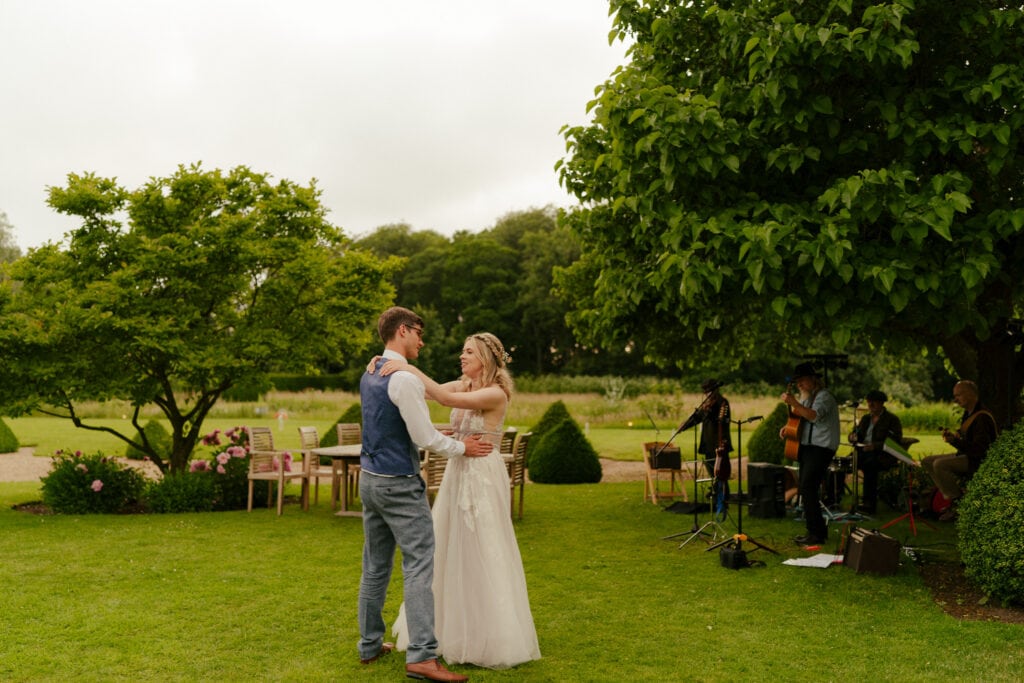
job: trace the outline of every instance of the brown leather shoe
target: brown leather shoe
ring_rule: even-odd
[[[364,665],[370,664],[376,661],[381,657],[389,654],[395,650],[395,644],[388,642],[384,642],[376,655],[367,659],[360,659],[360,663]]]
[[[449,670],[441,664],[437,658],[406,665],[406,673],[407,677],[417,679],[424,679],[432,681],[458,682],[459,683],[468,681],[468,676],[462,675]]]

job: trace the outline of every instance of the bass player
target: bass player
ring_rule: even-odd
[[[798,484],[806,526],[806,534],[794,538],[797,544],[807,546],[824,544],[827,539],[827,526],[821,509],[820,498],[822,484],[839,445],[840,437],[839,409],[836,400],[825,387],[820,375],[809,361],[797,365],[791,378],[800,396],[787,392],[779,397],[789,408],[791,416],[799,419],[799,425],[794,434],[785,428],[780,431],[780,438],[794,438],[798,444],[799,475]]]

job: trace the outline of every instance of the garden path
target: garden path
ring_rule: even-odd
[[[50,458],[34,455],[34,448],[21,448],[17,453],[0,454],[0,481],[8,482],[23,481],[35,481],[46,475],[50,469],[51,462]],[[627,462],[604,459],[600,459],[603,470],[602,481],[609,482],[636,481],[642,481],[644,475],[642,463],[638,462]],[[139,461],[132,461],[128,463],[137,466],[143,466]]]
[[[0,482],[35,481],[47,475],[51,468],[51,461],[50,457],[36,456],[32,447],[26,447],[21,449],[16,453],[0,454]],[[120,459],[128,465],[143,470],[147,476],[155,477],[158,469],[149,462]]]

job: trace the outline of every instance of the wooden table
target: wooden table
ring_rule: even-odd
[[[345,445],[322,447],[311,449],[312,454],[331,458],[333,464],[340,464],[341,470],[340,495],[340,509],[335,515],[340,516],[362,516],[361,510],[348,510],[348,476],[350,463],[358,464],[361,451],[361,444]]]

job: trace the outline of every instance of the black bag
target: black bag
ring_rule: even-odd
[[[729,545],[720,548],[720,560],[723,567],[731,569],[738,569],[750,567],[750,563],[747,557],[746,551],[741,548]]]

